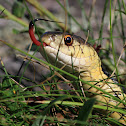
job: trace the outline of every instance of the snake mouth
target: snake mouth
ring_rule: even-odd
[[[47,43],[43,42],[43,47],[49,46]]]

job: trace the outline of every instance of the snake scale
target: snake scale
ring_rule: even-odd
[[[113,96],[125,102],[125,98],[126,96],[122,91],[120,87],[114,83],[112,79],[108,78],[108,76],[102,71],[101,62],[100,58],[95,50],[89,43],[85,42],[85,40],[78,36],[60,32],[47,32],[42,35],[41,40],[43,43],[43,47],[51,62],[54,63],[56,59],[57,59],[59,66],[57,67],[60,67],[66,64],[66,68],[65,70],[69,72],[74,68],[75,71],[79,73],[81,79],[82,79],[91,83],[89,84],[95,85],[95,86],[104,90]],[[110,97],[106,97],[108,95],[99,90],[94,87],[91,87],[90,85],[83,83],[82,85],[84,90],[86,90],[89,92],[89,96],[91,97],[95,97],[98,101],[102,101],[95,104],[99,105],[108,106],[113,106],[113,107],[117,106],[121,108],[125,108],[124,104],[117,101]],[[34,44],[38,45],[36,46],[41,46],[40,48],[40,52],[43,56],[43,49],[40,41],[39,41],[35,38],[33,30],[34,24],[37,21],[43,19],[34,19],[36,20],[30,22],[29,27],[29,33],[30,37]],[[111,117],[117,120],[124,125],[126,125],[126,115],[122,114],[118,112],[112,112],[108,111],[107,113],[109,113]]]

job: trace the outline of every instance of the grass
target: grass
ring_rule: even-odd
[[[118,107],[114,108],[103,106],[93,104],[97,100],[86,97],[83,97],[81,90],[71,90],[62,89],[58,86],[62,83],[66,85],[71,85],[73,82],[67,81],[64,82],[61,78],[65,75],[72,77],[75,81],[74,82],[78,84],[81,82],[85,83],[107,94],[107,97],[110,97],[117,101],[121,103],[126,104],[125,102],[115,97],[103,90],[77,77],[65,71],[54,66],[49,63],[38,58],[34,55],[38,49],[38,47],[32,56],[27,52],[23,51],[16,47],[1,39],[0,41],[4,44],[15,50],[19,51],[23,55],[24,63],[26,59],[29,61],[25,64],[23,64],[25,67],[21,76],[14,76],[9,73],[6,68],[2,59],[0,59],[2,68],[0,69],[4,71],[4,75],[0,75],[1,80],[0,87],[0,119],[1,125],[23,125],[27,126],[32,125],[32,126],[53,125],[60,125],[58,126],[67,125],[107,125],[113,123],[122,126],[119,122],[109,117],[109,113],[108,115],[99,112],[99,109],[102,110],[116,111],[121,113],[126,114],[126,111]],[[79,0],[77,4],[80,5],[83,25],[86,19],[87,24],[87,28],[84,28],[68,10],[70,10],[69,0],[66,0],[64,5],[59,2],[61,1],[56,0],[59,5],[64,11],[66,15],[66,21],[70,23],[69,27],[64,24],[54,16],[54,14],[50,12],[39,3],[32,0],[28,0],[23,2],[23,3],[27,12],[30,16],[30,20],[34,17],[29,9],[28,2],[37,10],[40,15],[44,13],[44,14],[49,20],[56,21],[53,24],[62,30],[66,30],[72,33],[72,23],[75,23],[78,29],[80,29],[87,37],[89,29],[90,35],[89,33],[88,41],[93,45],[98,39],[98,44],[103,44],[103,40],[110,41],[107,47],[99,52],[99,56],[104,57],[103,64],[107,71],[111,72],[115,71],[118,81],[123,80],[121,85],[125,86],[126,84],[125,75],[120,74],[120,65],[122,65],[121,69],[125,69],[125,63],[126,55],[122,57],[118,60],[119,56],[120,56],[124,53],[126,54],[125,50],[122,46],[122,53],[118,56],[114,44],[115,39],[120,38],[125,46],[125,37],[124,26],[125,26],[123,17],[125,16],[126,12],[126,8],[123,0],[121,1],[118,0],[115,7],[114,1],[110,1],[106,0],[104,4],[103,12],[102,13],[101,24],[97,24],[99,38],[95,38],[95,34],[93,31],[92,22],[93,14],[97,20],[96,14],[95,0],[92,2],[91,7],[89,11],[89,15],[87,14],[85,9],[82,5],[83,1]],[[43,65],[50,70],[50,74],[48,76],[44,76],[46,81],[38,83],[34,80],[24,77],[24,72],[27,71],[28,67],[30,63],[36,63],[40,65],[40,67]],[[1,14],[1,18],[5,18],[7,16],[8,19],[15,21],[28,29],[28,25],[23,19],[20,19],[14,15],[6,9]],[[110,37],[103,38],[104,29],[105,25],[105,17],[108,12],[109,10],[109,19],[110,29],[108,30]],[[22,80],[26,80],[27,83],[32,82],[33,86],[26,87],[22,84]],[[51,24],[48,22],[43,22],[49,29],[53,30],[52,24]],[[41,31],[43,33],[46,29],[37,28],[37,32],[38,36]],[[36,87],[40,87],[42,91],[36,91],[32,90]],[[1,11],[5,8],[0,4],[0,9]],[[117,30],[117,36],[114,35],[114,30]],[[111,54],[114,58],[109,58]],[[118,63],[123,61],[123,65]],[[4,13],[6,16],[2,16]],[[28,18],[27,21],[29,22]],[[20,32],[17,33],[20,34]],[[108,49],[111,48],[111,50]]]

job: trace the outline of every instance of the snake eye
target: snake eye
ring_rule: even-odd
[[[72,35],[65,35],[64,37],[64,41],[67,46],[71,46],[73,42],[73,40],[71,36]]]

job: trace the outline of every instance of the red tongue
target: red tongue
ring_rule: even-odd
[[[36,39],[34,35],[33,28],[34,25],[32,21],[31,21],[29,25],[29,33],[30,37],[34,44],[37,44],[35,45],[40,46],[41,44],[41,42]],[[44,48],[46,46],[48,46],[44,41],[43,44]]]

